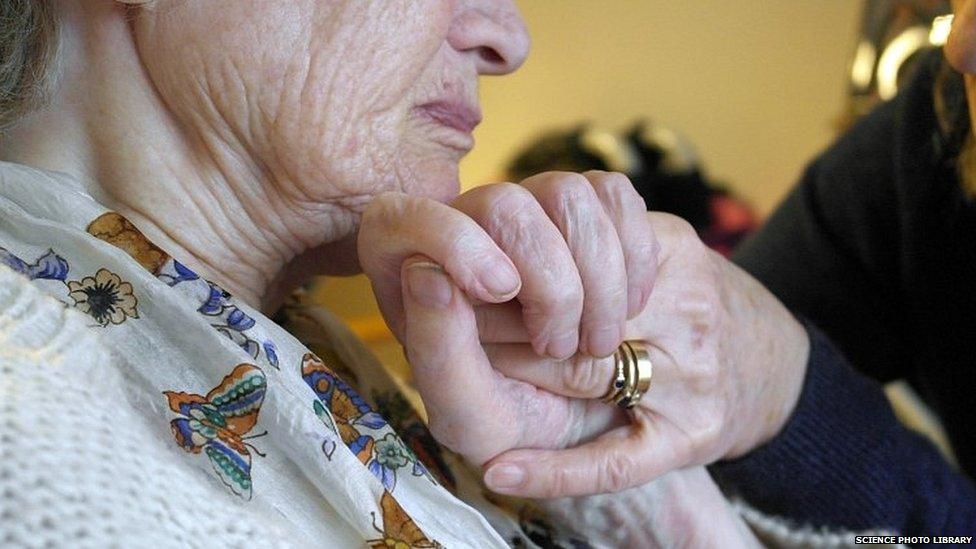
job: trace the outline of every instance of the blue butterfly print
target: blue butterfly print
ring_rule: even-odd
[[[0,264],[6,265],[15,271],[33,280],[41,279],[65,281],[69,268],[68,262],[56,254],[50,249],[33,263],[29,264],[16,256],[4,248],[0,247]]]

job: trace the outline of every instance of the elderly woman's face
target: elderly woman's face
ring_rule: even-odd
[[[244,0],[158,1],[134,22],[139,50],[155,87],[180,124],[198,135],[217,157],[246,160],[255,173],[269,175],[276,195],[308,204],[339,201],[355,208],[373,194],[385,190],[397,190],[445,199],[457,193],[458,161],[473,146],[471,131],[479,120],[477,75],[510,73],[524,61],[529,41],[516,8],[507,0]]]

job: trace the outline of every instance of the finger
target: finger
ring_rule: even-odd
[[[628,178],[622,174],[598,171],[588,171],[583,174],[590,182],[615,228],[622,247],[627,276],[627,318],[632,318],[644,309],[655,281],[660,247],[647,213],[644,201]]]
[[[506,183],[475,188],[454,200],[453,206],[472,217],[494,239],[515,265],[522,281],[522,288],[517,297],[523,308],[524,323],[532,339],[533,346],[537,353],[558,357],[568,357],[576,352],[578,345],[578,334],[583,302],[583,290],[576,264],[561,234],[531,193],[517,185]]]
[[[532,339],[524,323],[522,306],[517,300],[496,304],[480,304],[475,307],[475,311],[479,333],[482,343],[531,343]]]
[[[620,491],[649,482],[656,477],[681,465],[681,460],[656,434],[653,424],[633,424],[618,428],[593,441],[570,449],[554,450],[517,449],[506,452],[493,459],[485,468],[484,481],[489,488],[500,493],[524,497],[547,498],[578,496]]]
[[[516,444],[509,434],[515,432],[512,427],[518,419],[514,415],[513,407],[505,405],[505,399],[493,396],[494,374],[481,346],[472,307],[440,267],[421,256],[412,256],[403,264],[403,300],[405,308],[405,346],[410,359],[417,388],[421,394],[430,419],[430,427],[434,435],[447,446],[479,463]]]
[[[578,173],[550,172],[527,178],[521,185],[531,192],[561,233],[574,259],[583,286],[583,302],[580,327],[580,351],[595,356],[608,356],[619,344],[627,314],[628,284],[622,248],[615,228],[589,181]]]
[[[519,380],[554,393],[573,398],[598,399],[607,394],[614,377],[614,361],[613,357],[599,358],[579,353],[567,359],[559,359],[538,356],[526,344],[485,344],[484,348],[491,364],[500,373],[509,378]]]
[[[399,193],[384,193],[376,197],[367,207],[363,215],[357,243],[359,259],[364,271],[369,277],[382,314],[398,338],[403,342],[403,310],[401,280],[401,266],[405,259],[412,254],[423,254],[441,266],[467,295],[485,302],[500,302],[510,300],[520,289],[519,273],[506,255],[480,226],[467,216],[448,206],[432,200]]]

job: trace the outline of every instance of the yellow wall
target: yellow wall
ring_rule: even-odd
[[[855,42],[861,2],[840,0],[518,0],[533,38],[533,49],[527,64],[513,76],[484,79],[481,97],[486,120],[476,133],[477,147],[462,165],[462,181],[468,186],[495,180],[512,152],[542,129],[588,119],[614,129],[623,127],[638,116],[647,116],[681,130],[696,143],[710,173],[730,184],[766,214],[795,180],[801,165],[832,139],[833,121],[842,111],[847,63]]]
[[[642,114],[681,130],[697,144],[709,171],[755,204],[762,214],[768,211],[793,183],[803,163],[832,139],[832,122],[842,110],[847,61],[853,47],[861,2],[848,0],[518,0],[535,43],[528,63],[515,75],[484,80],[482,93],[485,121],[476,134],[478,145],[461,167],[465,187],[495,180],[513,151],[542,129],[588,119],[613,128],[622,126]],[[375,308],[363,278],[330,281],[316,292],[339,314],[352,320],[367,339],[377,340]],[[396,344],[380,341],[378,349],[383,356],[397,356]]]

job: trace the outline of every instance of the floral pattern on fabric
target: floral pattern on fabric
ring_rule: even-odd
[[[121,280],[120,276],[102,267],[94,276],[85,277],[78,281],[70,281],[66,282],[69,292],[68,297],[72,298],[76,309],[94,318],[99,325],[104,326],[111,324],[117,325],[122,323],[128,318],[139,318],[137,309],[138,301],[133,292],[132,284]]]
[[[182,392],[167,391],[163,393],[167,398],[170,409],[181,416],[171,421],[171,430],[178,445],[188,452],[195,454],[205,453],[219,479],[235,494],[248,500],[252,497],[251,456],[249,449],[263,457],[247,440],[265,435],[244,436],[254,428],[267,390],[267,381],[263,372],[256,366],[249,364],[240,364],[205,396]]]
[[[450,468],[444,460],[442,447],[433,437],[429,430],[414,409],[399,391],[391,390],[384,393],[374,391],[373,397],[379,411],[387,420],[403,441],[414,458],[414,474],[418,476],[422,474],[433,475],[440,484],[452,492],[456,490],[456,480]]]
[[[366,541],[372,549],[384,549],[388,548],[405,549],[428,549],[444,547],[439,543],[429,539],[400,505],[389,491],[384,491],[380,504],[382,515],[382,527],[377,526],[375,511],[372,515],[373,519],[373,528],[381,534],[380,538]]]
[[[198,275],[154,244],[126,218],[115,212],[107,212],[92,221],[86,229],[89,234],[126,252],[145,269],[172,288],[189,282],[197,287],[189,291],[200,303],[198,311],[209,318],[211,326],[239,346],[254,359],[278,369],[278,353],[276,345],[270,340],[259,340],[248,333],[256,324],[255,320],[236,305],[232,296],[215,283],[202,279]]]
[[[395,434],[381,415],[373,410],[365,400],[350,386],[341,379],[314,354],[308,353],[303,358],[301,372],[304,380],[318,397],[318,404],[312,403],[316,413],[327,427],[339,436],[343,442],[383,485],[388,491],[394,491],[397,480],[397,472],[401,469],[417,463],[416,457]],[[330,460],[335,448],[335,444],[326,439],[321,448]]]
[[[98,326],[119,325],[129,318],[139,318],[137,307],[138,303],[132,284],[124,281],[116,274],[103,267],[92,276],[87,276],[79,280],[67,280],[70,267],[67,261],[50,249],[36,260],[30,263],[20,258],[5,248],[0,247],[0,263],[8,267],[32,280],[48,280],[60,282],[66,287],[72,305],[81,312],[94,318]]]
[[[218,285],[202,278],[180,262],[170,258],[156,273],[157,278],[171,287],[182,290],[199,304],[197,311],[206,317],[213,328],[232,341],[254,359],[278,369],[279,365],[277,346],[269,339],[260,337],[257,332],[255,319],[238,306],[233,296]]]

